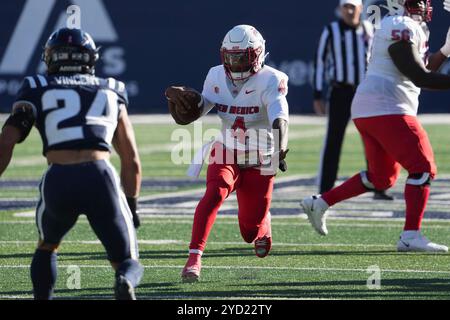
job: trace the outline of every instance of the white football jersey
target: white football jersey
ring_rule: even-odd
[[[234,96],[230,90],[233,86],[227,77],[223,66],[219,65],[210,69],[205,81],[202,94],[205,100],[204,116],[215,107],[222,122],[222,137],[217,137],[226,147],[233,150],[248,151],[257,151],[264,156],[274,153],[274,147],[272,127],[273,121],[279,118],[289,121],[288,103],[286,97],[288,90],[288,76],[272,67],[267,66],[236,88],[239,92]]]
[[[388,50],[391,45],[401,40],[408,40],[416,45],[423,60],[424,66],[427,64],[429,31],[426,23],[420,23],[407,16],[386,16],[381,23],[381,29],[376,30],[371,57],[366,78],[359,86],[352,105],[352,119],[385,115],[400,114],[417,116],[419,101],[418,100],[421,90],[398,70],[389,54]]]

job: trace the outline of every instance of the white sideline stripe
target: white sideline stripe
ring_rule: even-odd
[[[153,114],[149,115],[141,114],[139,115],[131,115],[130,117],[132,124],[170,124],[175,125],[175,123],[171,116],[167,114]],[[289,122],[292,125],[316,125],[325,126],[327,119],[327,117],[312,116],[304,115],[290,115]],[[450,124],[450,114],[427,114],[425,115],[419,115],[418,118],[423,125],[436,124]],[[213,124],[220,125],[220,120],[217,115],[207,115],[200,120],[205,124]],[[0,121],[4,122],[8,116],[7,114],[0,114]]]
[[[138,150],[140,155],[151,155],[151,154],[164,152],[169,153],[177,146],[180,145],[177,143],[168,143],[164,144],[142,144],[138,146]],[[14,166],[27,167],[39,165],[45,165],[46,161],[44,157],[40,156],[28,156],[26,157],[17,157],[13,159],[11,165]],[[292,141],[296,140],[300,140],[308,138],[321,137],[324,133],[324,129],[314,129],[312,130],[298,131],[294,131],[289,134],[289,139]],[[348,134],[353,134],[357,133],[357,130],[353,128],[348,129]],[[193,146],[190,150],[196,150]]]
[[[131,120],[133,124],[175,124],[175,123],[171,116],[167,114],[153,114],[151,115],[134,115],[130,116]],[[326,123],[327,117],[312,116],[296,115],[290,115],[289,120],[290,125],[325,125]],[[427,114],[425,115],[419,115],[418,117],[422,124],[450,124],[450,115],[446,114]],[[220,121],[217,115],[207,115],[200,120],[206,124],[210,123],[220,125]]]
[[[177,197],[203,195],[205,191],[205,187],[204,186],[191,190],[175,192],[171,192],[141,197],[139,199],[140,202],[156,200],[157,199],[163,199]],[[275,184],[284,183],[294,181],[300,179],[306,179],[310,178],[310,175],[295,175],[293,176],[285,177],[277,179]],[[197,179],[192,179],[193,183]]]
[[[265,266],[202,266],[203,269],[213,269],[236,270],[274,270],[297,271],[303,271],[336,272],[360,272],[367,273],[367,268],[330,268],[296,267],[287,267]],[[450,275],[450,270],[424,270],[402,269],[381,269],[381,272],[390,273],[414,273],[420,274],[425,273],[448,274]],[[145,265],[144,269],[182,269],[185,265]],[[98,268],[107,269],[111,269],[111,265],[76,265],[80,268],[93,269]],[[0,269],[28,269],[30,265],[0,265]],[[67,268],[74,265],[58,265],[58,268]]]
[[[42,156],[28,156],[26,157],[16,157],[12,159],[11,163],[11,167],[27,167],[39,165],[43,165],[47,164],[46,159]]]
[[[175,147],[179,145],[179,143],[168,143],[164,144],[143,144],[138,146],[139,154],[142,155],[147,155],[155,153],[167,152],[171,152]],[[325,134],[324,129],[311,129],[313,130],[298,131],[294,131],[289,133],[289,137],[290,141],[299,140],[310,138],[319,137]],[[347,135],[353,135],[359,132],[354,127],[350,127],[347,131]],[[190,150],[196,150],[196,147],[191,147]]]

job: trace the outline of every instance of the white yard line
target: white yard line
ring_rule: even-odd
[[[355,268],[345,268],[301,267],[287,267],[265,266],[202,266],[203,269],[239,270],[279,270],[290,271],[333,272],[348,272],[361,273],[359,272],[367,273],[367,267]],[[440,274],[446,274],[450,275],[450,270],[426,270],[404,269],[381,269],[381,273],[400,273],[423,274],[427,273]],[[182,269],[185,265],[144,265],[144,269]],[[78,265],[76,266],[80,268],[92,269],[99,268],[106,269],[110,269],[111,265]],[[28,269],[30,265],[0,265],[0,269]],[[58,265],[59,268],[67,268],[74,265]]]
[[[388,225],[380,224],[354,223],[329,223],[329,226],[334,227],[376,228],[387,229],[395,229],[399,228],[403,226],[403,224],[392,224]],[[180,220],[160,219],[156,220],[150,219],[153,217],[146,217],[141,220],[141,225],[164,224],[192,225],[192,218],[190,217],[186,220]],[[287,226],[308,226],[311,225],[307,222],[299,222],[289,223],[277,222],[272,219],[272,226],[278,226],[276,227]],[[28,220],[26,221],[0,221],[0,225],[10,225],[31,224],[35,224],[35,220]],[[446,229],[450,230],[450,224],[448,225],[432,225],[430,226],[424,225],[424,229]],[[237,221],[220,221],[216,223],[223,225],[238,225],[237,216],[233,218]],[[76,223],[84,224],[88,224],[88,220],[80,220]],[[302,216],[302,220],[306,220],[306,218]],[[404,221],[403,217],[399,222]],[[187,218],[184,215],[183,218]]]
[[[130,117],[133,124],[174,124],[174,121],[169,114],[153,114],[151,115],[133,115]],[[326,125],[327,121],[327,117],[322,117],[311,115],[290,115],[290,121],[289,121],[291,125]],[[419,115],[419,119],[422,124],[450,124],[450,114],[426,114],[424,115]],[[220,121],[217,115],[209,115],[202,118],[202,122],[210,124],[220,124]]]
[[[350,244],[340,243],[286,243],[273,241],[273,247],[345,247],[368,248],[388,248],[395,249],[395,245],[383,244],[356,244],[348,243]],[[169,239],[147,240],[141,239],[137,241],[141,245],[181,245],[185,246],[190,244],[188,241]],[[68,240],[61,243],[63,244],[96,245],[101,245],[100,240]],[[36,244],[36,241],[24,240],[9,240],[7,241],[0,241],[0,245],[25,245]],[[221,246],[225,245],[238,246],[253,246],[244,242],[213,242],[208,242],[209,245],[216,245]]]
[[[201,296],[193,295],[195,296],[179,295],[170,295],[150,296],[140,295],[138,291],[137,296],[138,300],[197,300],[201,299],[216,300],[243,300],[247,301],[258,300],[295,300],[293,301],[302,300],[338,300],[331,298],[293,298],[278,296],[209,296]],[[114,299],[113,295],[98,295],[85,297],[81,296],[80,297],[74,296],[59,296],[56,288],[56,296],[53,298],[56,300],[73,300],[88,299],[90,300],[107,299],[111,300]],[[8,295],[0,295],[0,300],[27,299],[33,299],[33,296],[30,294],[26,294],[22,295],[16,295],[12,296]],[[81,290],[73,290],[75,292]],[[249,302],[245,304],[251,304]]]

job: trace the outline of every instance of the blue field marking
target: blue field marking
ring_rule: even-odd
[[[0,190],[2,190],[10,188],[21,188],[26,189],[24,188],[30,189],[39,187],[39,181],[33,180],[6,180],[4,181],[0,181]]]
[[[193,216],[196,207],[204,192],[205,180],[177,179],[145,179],[142,184],[142,190],[159,190],[161,194],[141,198],[139,202],[140,209],[142,216],[161,215],[174,215]],[[353,219],[385,219],[389,218],[398,219],[405,218],[405,206],[403,198],[404,181],[402,180],[390,191],[396,198],[394,202],[378,201],[373,201],[371,192],[354,199],[349,200],[335,206],[330,211],[330,217]],[[295,216],[301,214],[299,203],[301,199],[316,192],[315,177],[295,177],[288,179],[278,179],[275,185],[271,210],[271,214],[275,216]],[[431,196],[427,208],[425,219],[450,219],[450,178],[437,179],[433,184]],[[0,194],[0,212],[5,210],[16,211],[33,210],[37,203],[37,199],[2,199]],[[38,188],[38,181],[4,181],[0,183],[1,190],[25,188]],[[234,193],[226,200],[219,213],[221,215],[236,215],[238,208],[236,197]]]

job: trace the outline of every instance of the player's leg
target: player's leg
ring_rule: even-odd
[[[71,194],[68,190],[71,186],[61,185],[61,181],[69,181],[61,167],[52,166],[44,176],[40,184],[40,199],[36,211],[36,223],[40,239],[36,250],[33,256],[30,269],[30,274],[33,286],[33,290],[34,298],[38,300],[48,300],[53,298],[53,293],[57,277],[57,250],[61,241],[65,235],[73,226],[76,223],[77,217],[76,213],[70,208]]]
[[[371,119],[356,119],[355,123],[361,135],[365,149],[365,155],[368,162],[368,172],[361,172],[346,181],[341,185],[320,196],[315,196],[304,199],[301,204],[311,223],[317,232],[322,235],[327,235],[328,231],[326,227],[326,214],[329,207],[343,201],[360,195],[370,191],[387,189],[394,185],[398,177],[400,171],[400,167],[396,162],[383,148],[371,133],[371,126],[380,126],[383,124]]]
[[[387,135],[395,130],[395,135],[396,139],[386,139],[385,143],[385,147],[408,172],[408,177],[405,188],[406,215],[404,231],[398,244],[399,251],[417,251],[448,252],[448,247],[432,243],[420,234],[421,224],[429,197],[431,181],[433,180],[437,172],[433,151],[427,134],[416,117],[410,116],[391,116],[385,118]]]
[[[395,197],[391,194],[389,194],[387,190],[374,190],[374,194],[373,199],[375,200],[390,201],[394,201],[395,199]],[[369,171],[369,164],[367,159],[366,158],[367,171]],[[363,142],[363,146],[364,148],[364,144]],[[366,152],[365,153],[366,155]]]
[[[383,123],[377,119],[369,118],[365,119],[356,119],[355,124],[361,135],[363,141],[368,170],[358,174],[353,177],[340,186],[322,195],[322,197],[330,207],[339,202],[355,197],[368,191],[383,190],[389,189],[396,183],[401,169],[400,165],[384,148],[380,141],[379,137],[373,132],[373,128],[385,127]]]
[[[272,242],[271,221],[271,217],[269,212],[272,196],[274,181],[274,176],[266,176],[261,174],[260,170],[254,169],[246,169],[241,171],[241,177],[237,185],[236,190],[239,209],[238,217],[241,234],[243,238],[247,243],[251,243],[255,242],[255,252],[258,257],[263,258],[269,254]]]
[[[132,218],[132,214],[127,204],[125,196],[121,188],[120,180],[115,170],[109,162],[105,161],[98,161],[91,164],[89,185],[85,187],[86,208],[86,213],[89,223],[106,250],[108,257],[115,271],[115,297],[119,300],[132,300],[136,299],[134,290],[139,284],[143,275],[143,268],[139,261],[138,243]]]
[[[224,164],[227,157],[227,152],[221,145],[216,144],[211,152],[210,163],[208,167],[207,175],[206,190],[204,195],[197,206],[194,217],[191,240],[189,248],[189,257],[187,262],[182,271],[182,277],[183,281],[188,282],[196,281],[199,279],[201,267],[201,257],[205,248],[207,239],[215,221],[219,209],[224,201],[234,189],[234,185],[239,176],[239,169],[237,165],[229,164]]]

